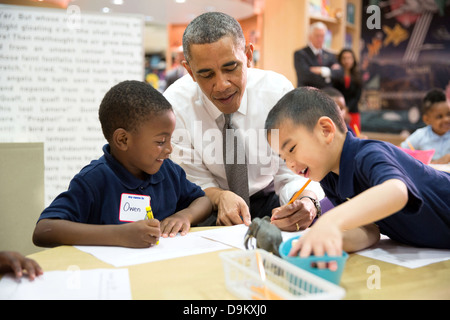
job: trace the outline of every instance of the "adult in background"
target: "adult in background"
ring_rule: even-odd
[[[323,48],[327,28],[325,24],[321,22],[315,22],[310,27],[308,37],[309,41],[307,46],[299,50],[294,53],[294,63],[297,75],[297,86],[311,86],[321,89],[327,86],[332,86],[332,81],[333,79],[342,77],[343,73],[341,66],[337,62],[335,55]]]
[[[338,55],[338,62],[342,67],[344,72],[342,77],[336,78],[333,79],[333,86],[343,94],[348,108],[348,113],[350,117],[350,127],[354,129],[354,125],[357,125],[359,130],[361,130],[360,117],[358,106],[359,101],[361,97],[362,87],[362,82],[358,66],[354,52],[350,49],[344,48]]]
[[[284,94],[293,89],[292,84],[283,76],[273,72],[250,68],[253,55],[253,44],[247,45],[240,25],[234,18],[220,12],[209,12],[196,17],[187,27],[183,36],[184,66],[189,74],[174,82],[163,94],[173,106],[177,120],[177,129],[172,139],[174,146],[171,158],[183,167],[189,180],[201,186],[212,202],[218,217],[212,216],[213,224],[219,225],[250,224],[253,217],[272,216],[272,222],[283,230],[293,231],[307,228],[320,211],[317,200],[323,197],[323,190],[315,183],[311,183],[299,198],[292,205],[286,205],[291,198],[307,181],[304,177],[294,175],[278,157],[272,153],[265,137],[264,122],[269,111]],[[236,154],[242,158],[230,162],[228,157],[229,133],[233,127],[237,146],[241,142],[246,155],[237,149]],[[245,168],[239,175],[243,180],[236,186],[229,169],[236,163],[242,164]]]

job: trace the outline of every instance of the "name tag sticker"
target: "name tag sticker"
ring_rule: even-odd
[[[150,196],[146,195],[142,195],[122,193],[121,198],[119,216],[119,220],[123,222],[133,222],[145,219],[146,211],[146,207],[150,205]]]

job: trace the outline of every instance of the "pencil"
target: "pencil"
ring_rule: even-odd
[[[414,151],[415,151],[415,149],[412,145],[408,139],[407,142],[407,143],[411,150]]]
[[[358,127],[355,123],[354,125],[354,129],[357,137],[360,137],[360,132]]]
[[[288,203],[288,204],[292,204],[299,196],[301,194],[311,181],[311,179],[308,179],[308,180],[304,185],[291,199]]]

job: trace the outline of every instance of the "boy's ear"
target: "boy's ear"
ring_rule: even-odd
[[[112,142],[116,148],[122,151],[126,151],[128,147],[128,144],[129,134],[126,130],[122,128],[119,128],[114,131],[112,139]]]
[[[333,140],[336,130],[337,129],[335,124],[331,119],[331,118],[325,116],[321,116],[323,117],[320,117],[317,123],[317,127],[319,128],[321,135],[325,138],[327,143],[331,142]]]

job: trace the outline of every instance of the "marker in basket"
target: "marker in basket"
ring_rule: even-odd
[[[146,213],[145,220],[149,220],[154,219],[154,218],[151,206],[147,206],[146,209]],[[158,245],[159,243],[159,239],[156,243]]]
[[[263,288],[259,287],[252,286],[251,288],[254,292],[262,295],[265,299],[276,300],[282,300],[282,297],[281,297],[268,288],[265,284],[263,284]],[[263,283],[265,283],[266,279],[266,274],[262,260],[260,253],[256,250],[255,252],[256,256],[257,264],[260,276]],[[252,297],[254,300],[261,299],[257,296],[253,296]]]
[[[308,180],[305,184],[291,199],[288,203],[288,204],[292,204],[299,196],[305,189],[311,181],[311,179],[308,179]]]
[[[355,123],[354,125],[354,128],[356,136],[359,138],[360,136],[360,132],[358,127]]]

